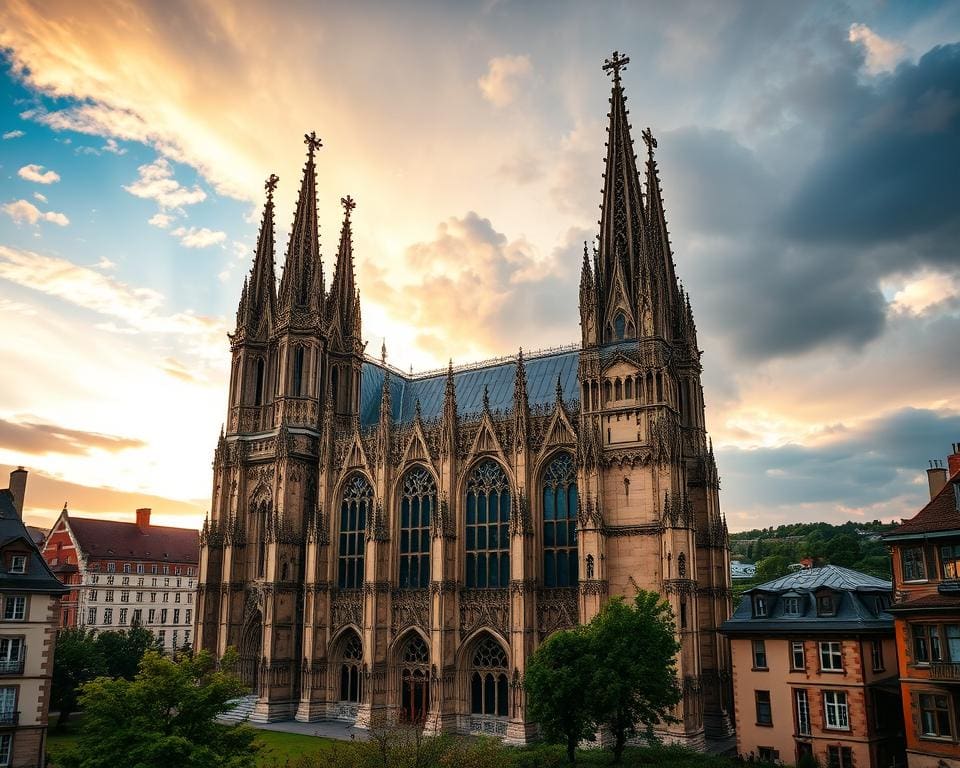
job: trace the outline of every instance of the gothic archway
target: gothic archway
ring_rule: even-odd
[[[340,637],[338,659],[338,701],[347,703],[356,704],[360,702],[363,694],[361,669],[363,656],[361,639],[354,630],[349,629]]]
[[[429,709],[430,659],[429,650],[426,643],[420,635],[413,631],[404,644],[399,658],[400,678],[400,716],[403,721],[414,723],[424,723]]]
[[[509,709],[508,666],[507,653],[501,644],[491,635],[483,633],[474,644],[469,657],[470,665],[470,712],[474,717],[481,716],[493,718],[507,718]]]
[[[259,694],[259,673],[262,650],[262,640],[263,632],[261,611],[257,609],[249,614],[244,624],[239,646],[239,661],[237,674],[254,694]]]

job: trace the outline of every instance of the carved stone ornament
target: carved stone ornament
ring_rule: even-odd
[[[540,589],[537,594],[537,624],[538,636],[541,641],[556,630],[574,628],[579,622],[578,597],[578,588],[562,588],[560,589]]]
[[[391,627],[395,634],[410,626],[415,626],[425,631],[429,629],[430,599],[428,590],[393,590],[391,600],[391,612],[392,616]]]
[[[461,590],[460,595],[460,631],[465,636],[480,627],[489,627],[495,629],[506,637],[509,625],[510,603],[507,589],[476,589],[474,590]]]
[[[331,628],[335,630],[348,624],[352,624],[358,627],[362,626],[362,595],[360,590],[338,590],[333,595],[331,601]]]

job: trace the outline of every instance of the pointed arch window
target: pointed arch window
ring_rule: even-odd
[[[301,346],[297,346],[294,351],[293,379],[292,392],[293,396],[299,397],[303,395],[304,385],[305,384],[304,377],[305,348]]]
[[[263,404],[264,400],[265,372],[265,361],[261,358],[257,358],[256,366],[255,393],[255,398],[254,405],[259,406]]]
[[[578,582],[578,551],[577,536],[578,496],[575,468],[571,453],[561,453],[549,463],[544,473],[543,490],[543,578],[545,587],[562,587],[575,586]]]
[[[471,674],[471,714],[506,717],[508,712],[507,657],[502,645],[487,634],[478,644],[473,654]]]
[[[478,464],[471,474],[467,482],[465,535],[466,565],[465,583],[468,588],[504,588],[508,586],[510,577],[509,556],[509,524],[511,505],[511,494],[508,480],[504,471],[498,463],[488,459]]]
[[[622,383],[621,379],[617,378],[614,383],[614,399],[618,401],[623,399]]]
[[[342,646],[340,673],[340,682],[339,701],[358,703],[361,699],[362,691],[361,665],[362,661],[362,645],[359,637],[354,631],[349,630]]]
[[[634,396],[633,393],[633,377],[627,377],[624,382],[624,398],[628,400],[632,400]]]
[[[430,527],[437,503],[437,487],[432,475],[424,467],[414,467],[404,475],[400,505],[399,556],[399,588],[425,589],[429,585],[430,571]]]
[[[615,340],[620,341],[625,338],[627,322],[626,316],[622,312],[618,312],[615,317],[614,322],[614,328]]]
[[[338,559],[338,587],[349,589],[361,587],[363,582],[364,558],[364,535],[367,519],[370,514],[373,497],[373,491],[368,481],[361,475],[354,475],[344,487],[340,513]]]

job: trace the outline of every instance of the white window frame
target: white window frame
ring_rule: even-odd
[[[13,555],[11,558],[10,574],[22,574],[26,573],[27,557],[26,555]]]
[[[12,733],[4,733],[0,735],[0,766],[9,766],[12,758]]]
[[[6,595],[4,603],[4,608],[3,621],[24,621],[26,618],[26,597],[22,595]]]
[[[820,670],[826,672],[843,672],[843,647],[841,641],[819,641],[818,646],[820,661]],[[837,658],[839,658],[839,666],[835,667],[832,663]],[[825,663],[825,655],[831,663],[828,667]],[[837,651],[833,650],[836,645]]]
[[[809,699],[807,689],[803,688],[797,688],[795,692],[797,735],[803,736],[807,736],[811,735],[811,725]]]
[[[827,690],[823,692],[825,729],[850,731],[849,706],[846,691]]]

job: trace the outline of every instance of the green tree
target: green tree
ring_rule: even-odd
[[[790,562],[784,555],[771,555],[759,561],[756,565],[756,580],[761,583],[776,579],[789,573],[789,566]]]
[[[620,763],[627,738],[635,735],[641,727],[649,739],[653,739],[653,728],[656,724],[674,722],[669,710],[682,698],[676,676],[675,656],[679,649],[672,612],[667,602],[661,600],[659,594],[640,590],[631,607],[621,598],[612,599],[590,623],[587,630],[596,660],[596,667],[590,692],[596,722],[607,727],[614,737],[614,762]]]
[[[98,645],[95,631],[79,627],[62,629],[58,634],[55,650],[51,689],[51,709],[59,712],[57,726],[62,727],[77,708],[79,687],[84,683],[106,673],[107,665],[101,649]]]
[[[547,742],[565,744],[569,762],[575,762],[577,745],[581,739],[591,737],[596,726],[591,709],[592,693],[589,689],[597,666],[594,644],[587,628],[581,627],[573,630],[558,632],[549,637],[532,656],[527,665],[524,681],[527,697],[529,714],[539,725]]]
[[[256,731],[247,726],[226,726],[216,722],[216,717],[230,708],[229,700],[245,692],[245,686],[236,676],[217,670],[209,653],[200,651],[196,656],[172,659],[149,650],[144,656],[138,673],[134,680],[98,678],[81,687],[80,701],[85,713],[77,745],[60,758],[61,768],[166,768],[173,765],[194,768],[254,768]]]
[[[120,677],[130,680],[134,679],[138,672],[141,661],[148,650],[162,653],[163,646],[151,631],[135,624],[128,631],[103,631],[97,634],[96,641],[106,662],[106,677]]]
[[[834,537],[827,542],[825,549],[825,555],[829,563],[840,566],[851,567],[861,558],[860,547],[860,543],[856,536],[849,534],[841,534]]]

